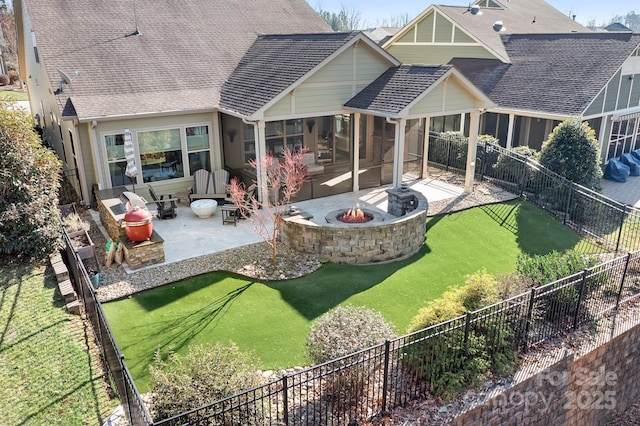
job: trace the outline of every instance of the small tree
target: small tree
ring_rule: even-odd
[[[594,130],[590,128],[586,122],[581,122],[579,118],[574,117],[566,120],[555,127],[547,140],[543,142],[539,163],[573,182],[591,189],[599,189],[602,172],[600,167],[598,143],[596,139]]]
[[[232,179],[229,185],[229,192],[232,202],[240,207],[241,214],[251,222],[256,233],[262,237],[272,250],[272,262],[277,263],[277,243],[278,235],[282,221],[281,217],[286,211],[286,206],[290,204],[292,198],[300,191],[307,176],[307,167],[303,160],[303,155],[307,152],[306,148],[298,150],[291,150],[285,147],[282,160],[270,154],[263,159],[250,161],[250,165],[259,171],[263,169],[266,173],[266,180],[259,181],[260,194],[268,194],[265,200],[247,197],[245,185],[236,178]]]
[[[33,130],[34,120],[26,110],[16,107],[15,103],[0,97],[0,254],[21,254],[31,257],[41,257],[49,253],[59,245],[61,236],[60,216],[58,208],[58,190],[60,186],[60,170],[61,164],[53,152],[42,146],[38,134]]]

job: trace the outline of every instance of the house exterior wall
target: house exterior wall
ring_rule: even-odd
[[[393,43],[385,47],[388,52],[405,64],[446,64],[454,57],[496,59],[495,55],[491,54],[488,50],[451,21],[445,16],[432,10]]]
[[[265,119],[282,119],[300,116],[324,115],[343,111],[343,104],[355,95],[358,91],[365,87],[392,65],[378,53],[373,51],[370,47],[362,42],[347,49],[320,69],[301,84],[265,111]]]

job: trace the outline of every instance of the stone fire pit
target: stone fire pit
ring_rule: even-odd
[[[401,202],[407,201],[408,208],[398,209],[390,206],[404,215],[398,217],[373,208],[361,208],[365,213],[373,216],[372,220],[362,223],[344,223],[337,218],[350,208],[348,207],[330,212],[325,216],[326,224],[318,224],[297,216],[285,216],[281,236],[283,241],[293,249],[319,256],[334,263],[369,264],[403,259],[417,252],[424,244],[426,226],[427,200],[421,193],[403,188]]]

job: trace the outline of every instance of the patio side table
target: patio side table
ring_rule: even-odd
[[[223,225],[233,223],[235,227],[240,216],[240,208],[233,204],[225,204],[220,207]]]

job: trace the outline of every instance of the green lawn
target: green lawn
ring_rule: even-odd
[[[67,314],[56,288],[55,280],[43,265],[37,264],[21,265],[0,263],[0,280],[2,291],[0,298],[0,425],[92,425],[103,422],[120,402],[108,398],[94,345],[90,343],[91,330],[84,328],[83,323],[78,316]]]
[[[508,273],[514,269],[516,256],[520,253],[542,254],[555,249],[561,251],[572,248],[581,243],[579,236],[529,204],[517,201],[481,207],[429,219],[426,244],[420,252],[406,260],[381,265],[361,266],[327,264],[311,275],[285,282],[264,283],[221,272],[207,274],[137,294],[126,299],[105,304],[104,308],[127,363],[141,392],[150,388],[148,369],[157,348],[163,355],[171,351],[184,352],[189,345],[195,343],[233,340],[242,350],[253,350],[261,359],[266,370],[308,364],[303,346],[312,320],[341,304],[363,305],[381,312],[403,335],[411,319],[427,301],[438,297],[449,287],[463,283],[466,275],[484,268],[491,273]]]

